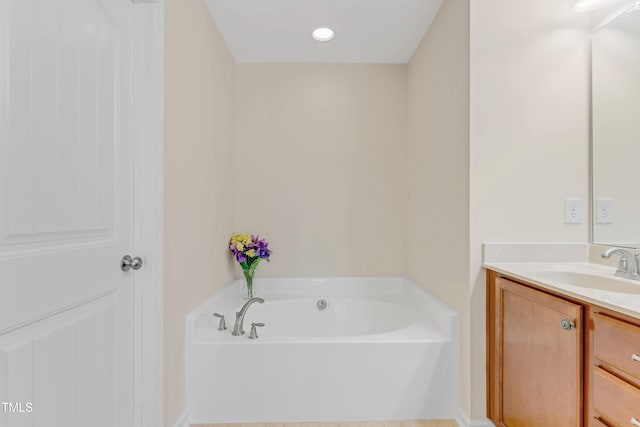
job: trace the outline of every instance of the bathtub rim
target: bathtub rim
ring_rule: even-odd
[[[295,277],[271,277],[256,279],[256,287],[269,282],[282,281],[327,281],[331,282],[348,281],[364,282],[368,281],[385,282],[395,282],[395,286],[402,286],[405,292],[414,293],[428,301],[430,311],[419,313],[428,317],[432,324],[436,326],[439,332],[459,342],[459,327],[460,315],[456,310],[419,284],[405,276],[299,276]],[[212,310],[211,305],[218,299],[232,294],[240,295],[239,287],[243,285],[243,279],[233,279],[221,288],[216,290],[187,313],[185,325],[187,343],[204,344],[195,340],[194,332],[196,328],[196,320],[200,315]],[[399,329],[383,334],[371,334],[371,336],[393,334]],[[234,319],[228,318],[227,327],[231,327]],[[243,302],[238,300],[238,310]],[[317,342],[332,342],[329,340],[321,340]],[[294,340],[283,340],[282,342],[294,342]],[[316,342],[316,341],[315,336],[313,340],[304,340]],[[366,337],[369,335],[363,335],[358,337]],[[368,342],[364,338],[361,342]],[[349,297],[354,297],[353,293]]]

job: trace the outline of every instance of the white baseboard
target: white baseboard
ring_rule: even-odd
[[[181,416],[177,419],[173,426],[174,427],[189,427],[189,423],[187,417],[186,412],[183,412]]]
[[[456,421],[459,427],[496,427],[489,419],[470,420],[462,409],[459,409],[456,417]]]

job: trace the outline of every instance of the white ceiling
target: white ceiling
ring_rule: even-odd
[[[239,62],[292,62],[315,63],[407,63],[410,59],[439,9],[443,0],[204,0],[235,59]],[[331,27],[335,32],[335,38],[329,42],[321,43],[314,40],[310,34],[316,27]]]

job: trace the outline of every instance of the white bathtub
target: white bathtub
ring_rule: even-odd
[[[245,303],[240,298],[240,281],[227,286],[194,309],[187,317],[187,412],[190,423],[225,423],[331,421],[374,421],[454,418],[458,406],[458,317],[455,311],[414,283],[403,278],[340,278],[296,279],[259,279],[255,281],[256,295],[266,299],[264,304],[254,303],[247,312],[244,323],[245,336],[231,336],[236,311]],[[248,340],[251,322],[264,322],[267,326],[258,329],[258,340]],[[226,315],[228,330],[217,331],[218,321],[211,315],[216,312]],[[328,302],[326,310],[319,310],[316,303],[321,298]]]

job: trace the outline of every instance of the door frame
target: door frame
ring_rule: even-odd
[[[134,251],[144,258],[145,267],[134,274],[134,427],[158,427],[164,425],[163,412],[163,234],[164,128],[164,0],[130,0],[134,5],[135,39],[134,103],[135,151],[135,228]]]

